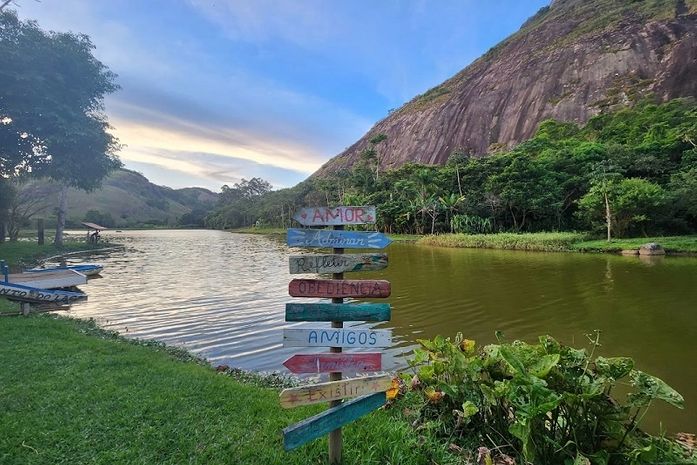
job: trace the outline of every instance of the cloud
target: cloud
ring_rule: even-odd
[[[279,39],[291,42],[304,47],[314,48],[323,42],[337,35],[345,25],[335,13],[337,4],[320,0],[312,0],[301,2],[287,2],[272,0],[224,0],[213,2],[206,0],[188,0],[190,4],[207,18],[222,27],[230,39],[257,42],[267,42]]]
[[[233,129],[202,127],[188,121],[182,121],[161,114],[159,119],[153,119],[147,122],[138,122],[112,117],[111,121],[114,127],[114,132],[121,142],[130,147],[141,147],[171,151],[198,152],[216,154],[220,156],[252,161],[259,164],[288,169],[302,173],[310,174],[322,165],[322,159],[318,154],[310,152],[306,147],[291,144],[285,141],[275,141],[263,136]],[[123,151],[122,158],[129,160],[129,148]]]

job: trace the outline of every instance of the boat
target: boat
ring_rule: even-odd
[[[103,272],[104,266],[100,264],[79,264],[77,265],[56,266],[44,267],[38,267],[27,270],[24,272],[31,273],[42,273],[55,271],[62,270],[72,270],[78,272],[87,276],[93,276]]]
[[[29,272],[13,274],[8,274],[5,283],[17,284],[37,289],[50,289],[71,288],[88,283],[86,275],[75,270],[63,269],[53,270],[42,272]]]
[[[68,291],[51,289],[43,289],[10,282],[5,282],[0,279],[0,297],[4,297],[11,300],[29,303],[70,303],[87,299],[87,295],[81,292]]]

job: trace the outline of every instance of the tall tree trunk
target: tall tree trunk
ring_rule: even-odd
[[[459,169],[459,165],[456,165],[456,171],[458,187],[459,193],[461,198],[463,195],[461,183]]]
[[[55,235],[54,240],[54,245],[61,247],[63,246],[63,235],[65,227],[66,216],[67,212],[67,200],[68,186],[64,185],[61,189],[59,196],[59,203],[57,215],[57,219]]]
[[[608,195],[607,193],[604,194],[605,206],[606,225],[607,229],[607,241],[610,242],[611,240],[611,225],[612,221],[611,212]]]

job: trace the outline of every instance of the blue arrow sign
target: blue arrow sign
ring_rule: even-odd
[[[284,447],[286,451],[294,449],[306,443],[355,420],[368,413],[384,405],[386,401],[386,395],[384,391],[379,393],[363,396],[329,409],[317,415],[302,421],[283,430],[284,440]]]
[[[344,248],[365,248],[380,249],[385,247],[393,241],[390,238],[379,232],[363,232],[335,230],[301,229],[289,228],[287,235],[287,244],[292,247]]]

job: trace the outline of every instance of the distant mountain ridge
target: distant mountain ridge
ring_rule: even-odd
[[[480,156],[513,146],[531,137],[541,121],[550,118],[581,123],[606,110],[612,110],[650,96],[665,101],[673,98],[697,95],[697,0],[555,0],[524,23],[520,30],[499,44],[453,77],[412,100],[379,122],[361,139],[325,164],[316,174],[321,176],[352,166],[377,134],[388,136],[377,147],[381,169],[397,168],[405,163],[444,164],[454,151]]]
[[[110,227],[170,226],[183,225],[195,225],[194,219],[202,219],[214,206],[218,200],[218,194],[204,188],[194,187],[178,189],[153,184],[142,174],[126,169],[120,169],[115,171],[104,180],[101,188],[91,192],[87,192],[71,188],[68,193],[68,224],[75,226],[86,219]],[[38,195],[51,195],[51,191],[57,191],[57,186],[54,190],[44,182],[35,182],[26,189],[36,189]]]

